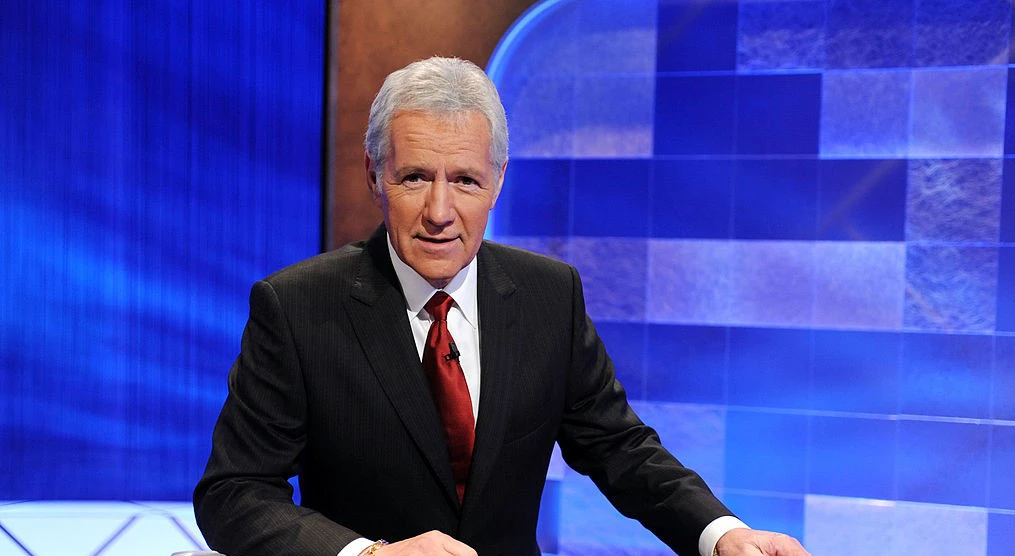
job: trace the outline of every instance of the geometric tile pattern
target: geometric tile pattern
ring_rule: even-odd
[[[634,406],[678,456],[697,469],[748,524],[802,536],[815,554],[1004,554],[1015,539],[1015,402],[1015,93],[1011,62],[1012,6],[1007,0],[777,0],[770,1],[650,0],[621,4],[607,0],[543,1],[515,26],[491,59],[490,70],[507,106],[513,153],[490,236],[573,263],[582,273],[587,305]],[[556,519],[561,554],[654,553],[660,545],[603,501],[589,481],[567,469],[560,483]]]
[[[157,554],[168,555],[174,552],[189,550],[208,550],[195,521],[192,505],[188,502],[160,502],[10,501],[0,503],[0,554],[36,556],[136,556],[140,554]]]

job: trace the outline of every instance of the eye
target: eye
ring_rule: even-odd
[[[455,182],[466,186],[473,187],[477,187],[481,184],[477,180],[471,177],[467,176],[460,176],[455,179]]]
[[[402,180],[403,183],[408,183],[421,182],[425,181],[423,174],[416,172],[418,173],[412,173],[405,176]]]

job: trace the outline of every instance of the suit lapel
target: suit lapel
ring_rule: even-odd
[[[464,502],[467,506],[480,495],[489,478],[499,453],[508,420],[512,394],[515,390],[513,383],[519,349],[511,343],[512,331],[518,320],[519,309],[511,297],[517,287],[485,245],[478,252],[477,300],[479,309],[481,366],[480,404],[471,471]]]
[[[360,344],[376,376],[395,410],[441,483],[450,502],[457,506],[458,502],[443,430],[429,391],[406,314],[405,302],[388,253],[385,230],[382,225],[368,240],[353,288],[352,294],[346,305]]]

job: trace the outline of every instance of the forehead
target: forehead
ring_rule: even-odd
[[[491,137],[490,125],[480,112],[472,111],[449,113],[434,113],[419,111],[399,111],[392,118],[389,129],[391,144],[391,156],[396,165],[419,163],[436,158],[458,158],[471,159],[472,164],[489,164]]]

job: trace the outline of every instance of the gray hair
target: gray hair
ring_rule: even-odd
[[[365,147],[378,172],[382,170],[390,151],[390,123],[396,112],[404,110],[415,110],[454,117],[473,110],[482,114],[489,124],[491,134],[490,163],[499,182],[500,171],[508,156],[508,131],[505,111],[495,86],[483,70],[470,61],[455,58],[431,57],[411,64],[388,75],[372,103],[365,138]]]

